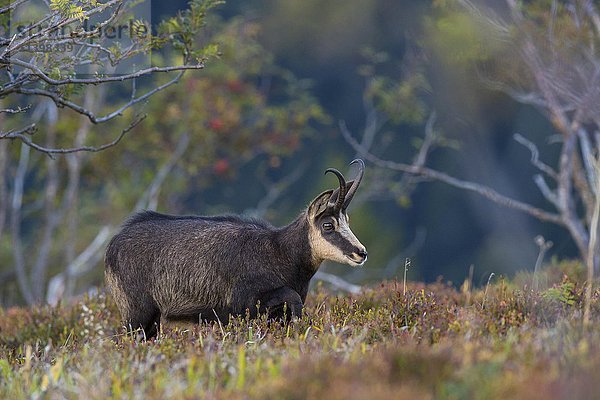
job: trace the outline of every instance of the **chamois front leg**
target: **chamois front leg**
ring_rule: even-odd
[[[260,308],[261,312],[267,312],[269,319],[284,319],[288,321],[295,316],[301,319],[302,315],[303,303],[299,294],[291,288],[285,286],[263,293],[260,298]]]

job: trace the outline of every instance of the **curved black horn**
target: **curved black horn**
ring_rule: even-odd
[[[325,174],[330,172],[336,175],[338,179],[340,184],[338,197],[334,209],[336,212],[340,211],[344,203],[345,198],[346,194],[346,184],[345,179],[341,173],[337,169],[333,168],[329,168],[325,170]]]
[[[346,209],[354,196],[357,189],[360,184],[363,177],[365,168],[365,162],[361,159],[354,159],[350,164],[350,165],[358,163],[359,170],[358,174],[349,190],[348,190],[342,207],[342,211]]]

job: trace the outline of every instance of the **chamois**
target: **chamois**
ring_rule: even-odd
[[[167,320],[228,320],[228,316],[249,313],[252,318],[265,311],[270,318],[301,316],[310,281],[322,262],[329,260],[356,266],[363,265],[367,259],[367,251],[350,229],[347,208],[361,182],[364,172],[364,162],[358,158],[349,164],[358,164],[359,170],[355,180],[347,182],[338,170],[329,167],[324,173],[330,172],[337,176],[340,187],[320,193],[290,225],[278,228],[264,221],[236,216],[174,216],[144,210],[131,216],[108,244],[105,257],[105,279],[119,309],[124,325],[132,329],[142,328],[147,338],[155,336],[162,316]]]

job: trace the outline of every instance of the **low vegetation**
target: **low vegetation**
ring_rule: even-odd
[[[366,289],[359,295],[336,294],[319,285],[309,296],[305,316],[286,325],[265,320],[233,319],[227,324],[216,323],[197,325],[166,324],[155,340],[140,343],[125,335],[119,327],[119,317],[111,298],[102,294],[57,307],[0,309],[0,398],[18,399],[23,398],[228,398],[292,399],[311,398],[342,399],[434,398],[447,399],[527,399],[592,398],[600,389],[600,291],[596,289],[592,297],[592,323],[584,328],[582,321],[584,283],[580,266],[575,263],[562,263],[550,267],[536,276],[538,291],[532,291],[533,276],[521,273],[511,282],[495,276],[486,287],[471,290],[467,281],[459,290],[445,283],[425,284],[389,281]]]

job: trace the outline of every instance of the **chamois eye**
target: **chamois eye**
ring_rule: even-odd
[[[329,231],[333,230],[334,227],[332,223],[330,222],[324,222],[322,226],[325,231]]]

